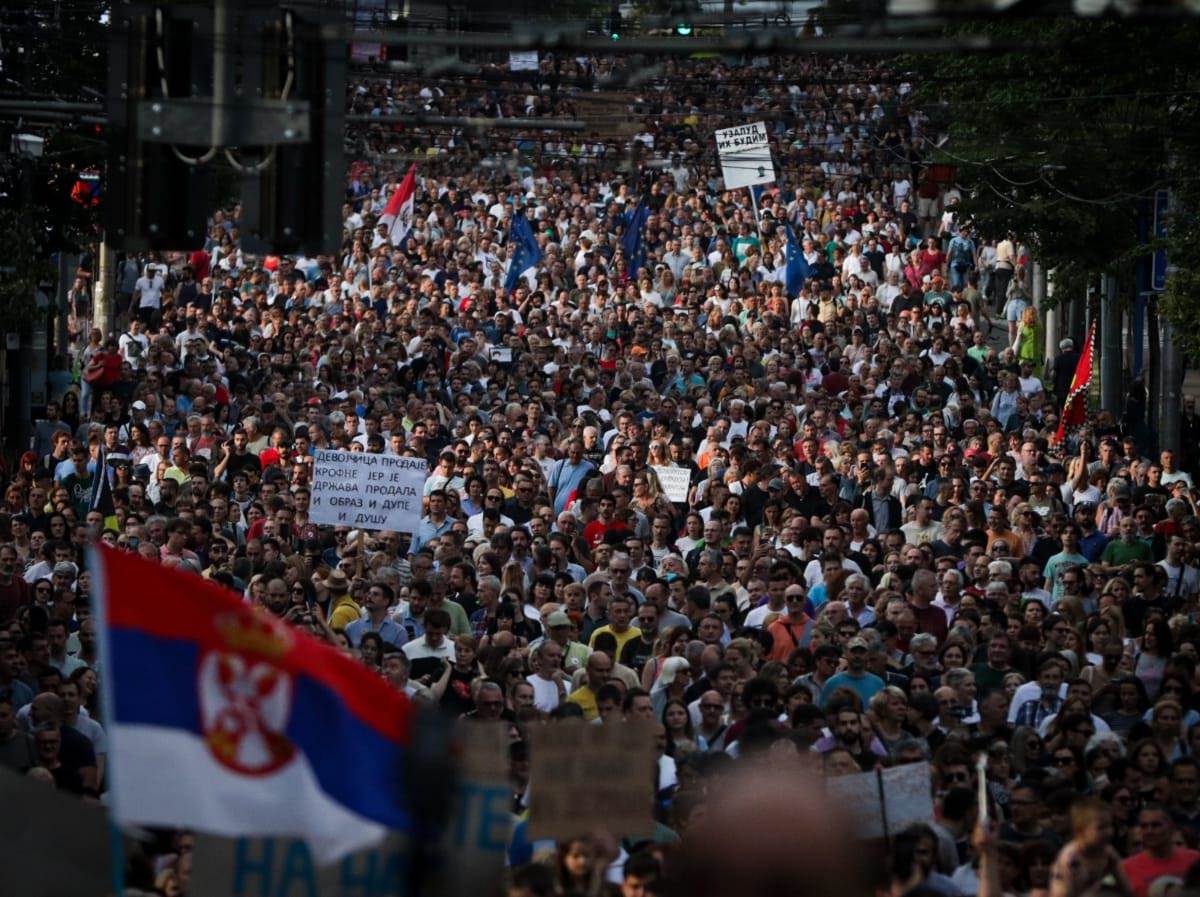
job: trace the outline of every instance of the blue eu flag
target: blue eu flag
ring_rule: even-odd
[[[786,254],[786,292],[790,298],[795,298],[803,287],[806,281],[811,275],[811,268],[804,257],[801,243],[797,240],[791,223],[787,221],[786,226],[787,243]]]
[[[639,202],[636,208],[628,219],[626,229],[621,239],[621,245],[627,261],[630,279],[636,279],[640,268],[644,266],[645,260],[643,233],[650,212],[643,201]]]
[[[514,216],[510,227],[509,240],[515,245],[516,251],[509,268],[505,283],[505,289],[511,292],[517,285],[523,272],[539,263],[543,255],[532,229],[523,212],[517,212]]]

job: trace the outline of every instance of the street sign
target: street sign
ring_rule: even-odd
[[[1169,190],[1156,190],[1154,196],[1153,219],[1153,235],[1155,239],[1161,239],[1167,237],[1167,218],[1169,206]],[[1152,259],[1151,288],[1155,291],[1165,291],[1167,268],[1168,263],[1166,251],[1161,249],[1154,252]]]
[[[755,123],[718,130],[715,134],[726,189],[746,187],[774,182],[776,178],[765,122]]]

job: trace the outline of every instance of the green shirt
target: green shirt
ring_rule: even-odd
[[[1150,547],[1139,539],[1135,539],[1134,543],[1127,543],[1119,538],[1107,543],[1100,559],[1101,563],[1110,566],[1120,566],[1139,561],[1152,561],[1153,557]]]
[[[72,506],[79,518],[85,517],[90,508],[94,477],[90,475],[84,478],[72,473],[63,478],[60,485],[68,490]]]

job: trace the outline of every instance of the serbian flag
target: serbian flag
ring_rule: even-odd
[[[91,553],[94,605],[99,631],[110,742],[112,810],[119,824],[188,828],[229,837],[281,835],[303,838],[323,864],[378,842],[389,830],[412,832],[415,815],[410,812],[405,770],[415,710],[409,699],[359,663],[209,581],[100,545]]]
[[[415,174],[416,166],[414,162],[399,186],[392,194],[378,223],[388,225],[388,238],[392,246],[399,246],[411,230],[413,216],[415,193]]]
[[[1093,321],[1074,373],[1054,439],[1055,444],[1061,442],[1066,436],[1068,429],[1079,426],[1087,421],[1088,403],[1088,394],[1092,383],[1094,356],[1095,322]]]

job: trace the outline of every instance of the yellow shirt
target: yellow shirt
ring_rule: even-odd
[[[615,662],[623,662],[621,658],[623,650],[628,643],[643,636],[641,630],[635,626],[631,626],[623,633],[618,634],[612,629],[611,624],[598,628],[593,632],[588,647],[593,651],[599,650],[609,654]],[[615,649],[612,647],[615,641]]]
[[[581,707],[583,711],[585,720],[589,721],[593,721],[598,718],[599,714],[595,693],[587,686],[584,686],[571,693],[566,700]]]
[[[331,606],[328,622],[331,629],[343,629],[352,622],[360,618],[360,608],[350,595],[346,594],[334,600]]]

